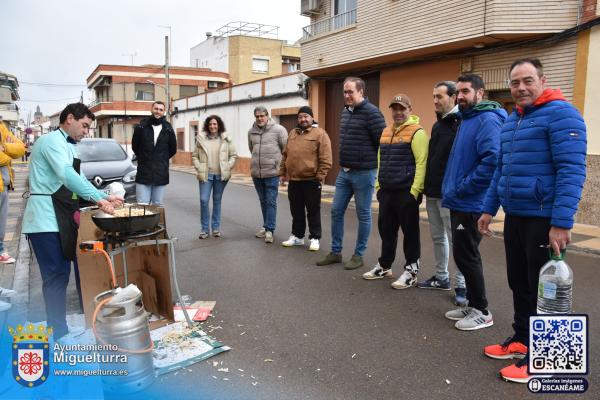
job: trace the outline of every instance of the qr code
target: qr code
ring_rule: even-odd
[[[530,317],[529,374],[587,374],[588,366],[587,315],[540,315]]]

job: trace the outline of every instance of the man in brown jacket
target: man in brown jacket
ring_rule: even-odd
[[[279,175],[285,180],[289,178],[288,195],[292,217],[292,234],[288,240],[281,242],[283,246],[287,247],[304,245],[304,237],[307,218],[309,227],[310,251],[318,251],[320,246],[321,230],[320,205],[322,184],[332,164],[331,144],[327,132],[314,124],[312,108],[303,105],[298,112],[298,126],[290,131],[286,147],[283,152]]]

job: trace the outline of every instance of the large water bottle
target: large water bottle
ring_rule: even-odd
[[[572,312],[572,296],[573,274],[572,270],[564,260],[565,250],[562,250],[560,255],[556,256],[550,248],[550,259],[540,270],[539,278],[537,304],[537,314],[568,314]]]

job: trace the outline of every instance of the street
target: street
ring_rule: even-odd
[[[511,362],[488,359],[482,352],[482,346],[502,341],[512,333],[512,297],[506,281],[503,244],[499,238],[484,239],[481,246],[490,308],[495,320],[494,327],[472,332],[457,331],[443,313],[454,307],[451,292],[424,290],[413,288],[402,291],[390,289],[391,280],[366,281],[360,276],[377,261],[380,243],[376,227],[376,212],[364,268],[346,272],[341,264],[318,268],[314,262],[329,251],[330,231],[330,204],[322,204],[323,238],[320,252],[310,253],[306,247],[284,248],[279,243],[290,235],[291,221],[287,197],[279,195],[275,244],[269,245],[253,236],[261,222],[258,199],[252,187],[229,184],[224,193],[222,212],[222,238],[197,239],[199,228],[199,206],[197,182],[193,175],[172,172],[166,195],[166,217],[169,234],[178,238],[176,257],[182,293],[191,295],[194,300],[213,300],[217,302],[213,315],[202,327],[233,350],[181,371],[158,378],[153,387],[163,384],[176,385],[182,396],[212,399],[417,399],[472,399],[545,398],[529,393],[526,386],[504,382],[498,378],[498,370]],[[600,313],[595,306],[597,257],[569,254],[567,260],[574,271],[574,312],[589,314],[590,386],[584,398],[600,398],[597,374],[600,364],[597,357],[600,345],[597,323]],[[421,223],[422,267],[418,279],[428,279],[433,273],[433,254],[427,223]],[[356,216],[351,208],[346,215],[344,260],[352,254],[356,230]],[[400,248],[393,272],[399,274],[403,259]],[[228,368],[228,372],[219,372],[218,368]]]

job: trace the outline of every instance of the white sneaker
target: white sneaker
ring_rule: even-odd
[[[265,243],[273,243],[274,239],[273,237],[273,233],[269,231],[267,231],[266,230],[264,239]]]
[[[392,278],[393,276],[392,269],[390,268],[386,270],[385,270],[381,267],[379,263],[377,263],[372,270],[367,272],[362,275],[363,278],[367,280],[372,280],[386,278]]]
[[[7,302],[1,301],[0,302],[0,312],[6,311],[10,309],[12,305],[10,305],[12,304]]]
[[[492,326],[494,324],[492,314],[488,311],[488,315],[485,315],[479,310],[475,308],[471,308],[468,314],[462,319],[456,322],[455,326],[457,329],[465,331],[476,330]]]
[[[391,284],[392,288],[397,289],[405,289],[414,286],[416,286],[417,282],[417,275],[407,270],[405,270],[399,278]]]
[[[303,238],[299,238],[294,235],[291,235],[288,240],[282,242],[282,246],[287,247],[297,246],[301,246],[304,245],[304,240]]]
[[[263,227],[262,227],[256,232],[255,236],[258,238],[264,238],[266,234],[266,229]]]
[[[309,251],[318,251],[320,248],[320,243],[319,239],[310,239],[310,242]]]
[[[0,297],[11,297],[15,295],[16,293],[16,291],[14,290],[0,287]]]
[[[462,319],[468,315],[471,309],[471,307],[462,307],[460,308],[451,310],[445,313],[445,317],[450,320],[458,321]]]

